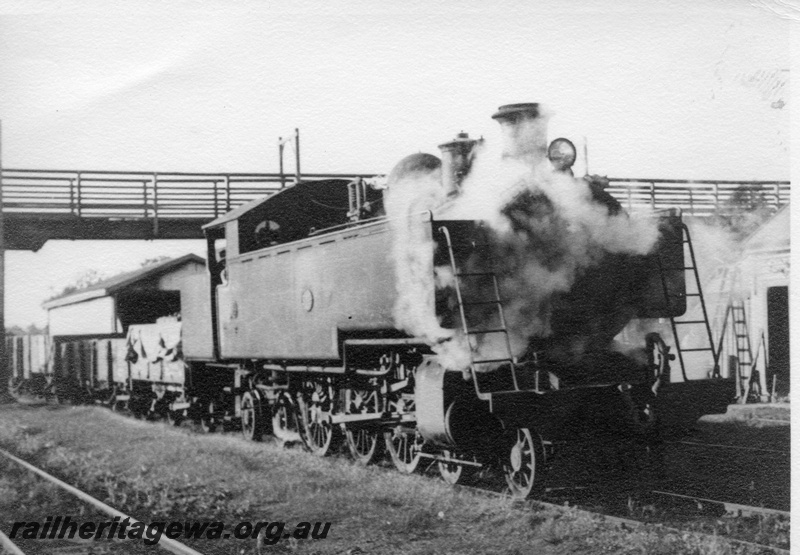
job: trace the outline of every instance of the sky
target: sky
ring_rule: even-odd
[[[545,103],[551,112],[550,135],[587,143],[589,171],[615,177],[695,179],[789,180],[791,27],[800,16],[784,3],[757,0],[523,2],[447,1],[435,2],[215,2],[49,2],[0,0],[0,109],[3,167],[24,169],[277,172],[277,138],[300,128],[303,171],[385,173],[403,156],[420,151],[437,153],[437,146],[463,131],[495,141],[499,128],[490,116],[502,104],[533,101]],[[114,242],[51,241],[37,253],[13,251],[6,255],[6,325],[45,324],[41,302],[92,268],[108,275],[137,267],[146,258],[203,251],[200,241]],[[581,158],[576,167],[582,173],[587,163]]]

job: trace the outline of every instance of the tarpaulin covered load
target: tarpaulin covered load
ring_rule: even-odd
[[[181,322],[174,320],[164,320],[154,324],[131,325],[128,332],[127,341],[127,360],[130,364],[131,378],[135,380],[145,380],[158,382],[183,383],[185,367],[183,360],[181,346]]]

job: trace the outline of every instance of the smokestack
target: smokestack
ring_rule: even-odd
[[[470,139],[467,133],[461,131],[452,141],[442,144],[437,147],[441,150],[442,162],[442,180],[445,192],[448,197],[457,195],[461,189],[461,184],[464,178],[469,172],[472,163],[474,147],[482,140]]]
[[[503,157],[517,159],[534,166],[546,159],[547,155],[547,117],[538,103],[521,103],[501,106],[492,117],[500,123],[504,138]]]

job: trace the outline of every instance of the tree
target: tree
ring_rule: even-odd
[[[36,335],[46,335],[48,331],[47,326],[40,328],[34,324],[30,324],[28,327],[23,329],[21,326],[17,325],[12,326],[5,329],[5,333],[7,336]]]
[[[142,267],[146,267],[161,263],[171,259],[171,256],[161,255],[160,256],[149,258],[143,261],[140,266]]]
[[[87,269],[80,273],[74,282],[64,287],[61,291],[54,294],[47,300],[49,300],[63,296],[86,288],[96,284],[106,279],[106,276],[101,274],[97,269]]]

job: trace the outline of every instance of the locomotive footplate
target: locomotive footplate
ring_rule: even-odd
[[[643,411],[650,411],[651,421],[655,422],[654,408],[649,405],[655,399],[648,383],[617,382],[578,386],[570,388],[543,392],[531,391],[504,392],[492,394],[492,413],[508,428],[525,428],[534,429],[546,440],[559,443],[606,437],[628,436],[632,433],[645,433],[647,426],[639,415]]]

